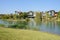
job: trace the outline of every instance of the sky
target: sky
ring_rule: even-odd
[[[30,10],[35,11],[47,11],[52,10],[59,11],[60,9],[60,0],[0,0],[0,14],[9,13],[14,13],[14,11],[32,11]]]

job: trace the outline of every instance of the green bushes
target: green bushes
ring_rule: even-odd
[[[4,24],[0,24],[0,27],[4,27],[5,25]]]
[[[15,24],[11,25],[10,25],[7,27],[16,28],[17,25]]]
[[[15,24],[9,25],[9,27],[14,28],[25,29],[27,28],[27,22],[23,21],[19,22],[18,22]]]
[[[24,19],[28,22],[31,20],[28,18]]]
[[[26,25],[24,24],[18,24],[16,28],[25,29],[26,29]]]

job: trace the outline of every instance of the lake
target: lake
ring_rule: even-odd
[[[24,28],[24,27],[28,29],[33,30],[38,30],[39,31],[51,33],[60,35],[60,22],[56,21],[36,21],[33,19],[29,19],[32,20],[28,22],[22,21],[12,21],[0,20],[0,24],[4,24],[6,28],[7,27],[15,27],[17,25],[19,29],[20,28]],[[12,26],[10,25],[14,25],[14,26]],[[13,24],[17,24],[15,25]],[[20,26],[21,26],[22,27],[20,27]],[[26,26],[27,27],[25,27],[25,26]]]

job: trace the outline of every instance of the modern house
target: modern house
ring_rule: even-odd
[[[27,13],[28,17],[29,18],[34,18],[34,12],[32,11],[30,11]]]
[[[47,12],[51,15],[49,16],[52,16],[53,17],[55,13],[55,11],[53,10],[51,10]]]
[[[55,12],[54,17],[57,17],[58,16],[58,12]]]

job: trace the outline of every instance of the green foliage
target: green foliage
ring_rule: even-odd
[[[24,24],[18,24],[16,28],[25,29],[26,27],[26,25]]]
[[[28,16],[26,12],[22,12],[22,14],[21,12],[19,16],[21,16],[19,17],[24,19]]]
[[[16,28],[17,24],[12,24],[14,25],[10,25],[7,27]]]
[[[40,12],[36,12],[36,19],[40,19]]]
[[[58,13],[58,18],[60,18],[60,10]]]
[[[31,20],[28,18],[24,19],[28,22]]]
[[[17,15],[15,13],[13,16],[13,19],[17,19]]]
[[[15,24],[9,25],[9,27],[14,28],[26,29],[27,22],[23,21],[22,21],[20,22],[19,22]]]
[[[49,13],[46,12],[46,17],[49,18],[50,17]]]
[[[23,19],[27,18],[28,14],[27,16],[27,12],[20,12],[19,15],[15,14],[4,14],[0,16],[0,19],[19,19],[23,18]]]
[[[5,25],[4,24],[0,24],[0,27],[4,27]]]
[[[28,16],[26,12],[24,12],[23,15],[24,20],[26,17],[27,19],[27,15]]]

